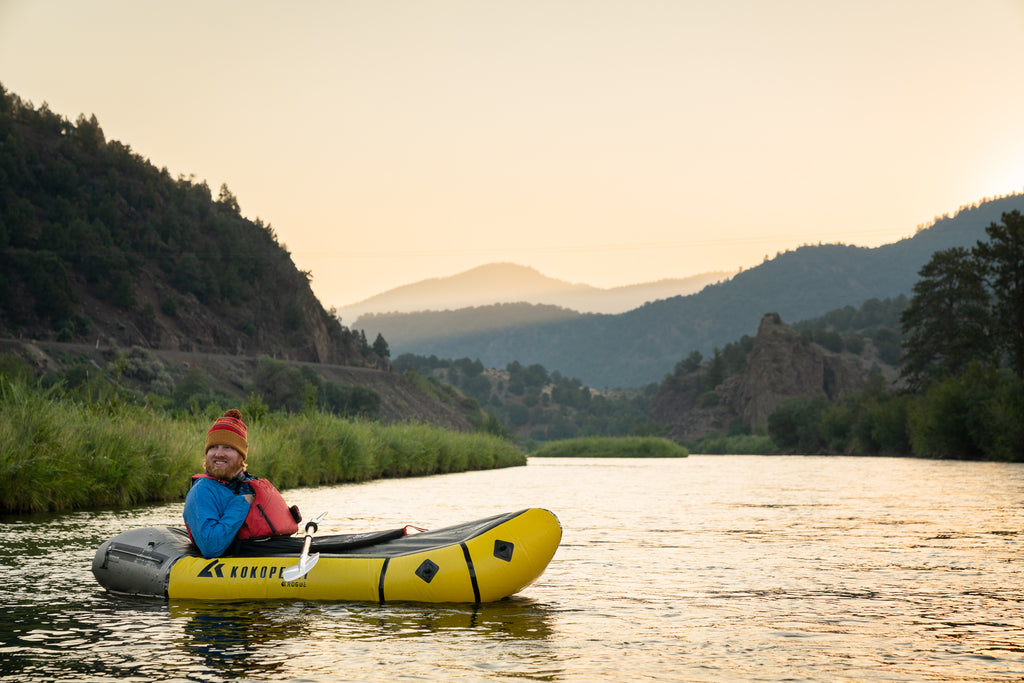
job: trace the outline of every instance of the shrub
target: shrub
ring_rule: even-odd
[[[773,453],[776,449],[775,445],[770,436],[745,434],[730,436],[721,435],[707,438],[694,445],[690,450],[697,453],[720,455],[767,455]]]
[[[583,437],[550,442],[542,445],[535,451],[531,453],[531,457],[616,457],[629,458],[666,457],[685,457],[689,454],[686,448],[670,440],[658,437]]]

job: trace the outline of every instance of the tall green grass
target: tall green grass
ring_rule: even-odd
[[[664,438],[630,436],[632,437],[586,437],[562,440],[542,444],[535,452],[531,453],[531,457],[603,457],[646,458],[687,457],[688,450],[674,442]]]
[[[60,398],[55,390],[42,391],[26,383],[0,380],[0,512],[63,511],[92,507],[104,507],[173,499],[183,496],[196,458],[190,457],[200,426],[160,418],[145,408],[127,405],[116,407],[85,404]]]
[[[0,513],[55,512],[182,500],[189,487],[191,474],[202,471],[204,435],[217,414],[174,419],[152,408],[128,405],[82,403],[64,398],[56,389],[42,390],[26,382],[0,377]],[[524,465],[527,457],[512,443],[484,433],[465,434],[420,424],[383,425],[373,422],[339,418],[320,413],[285,415],[275,413],[247,421],[249,442],[248,470],[272,481],[279,489],[364,481],[384,477],[400,477]]]

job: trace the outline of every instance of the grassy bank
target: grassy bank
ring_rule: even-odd
[[[702,454],[756,455],[769,455],[774,453],[778,450],[770,436],[764,435],[743,435],[727,436],[721,435],[707,438],[692,444],[687,444],[691,452]]]
[[[91,404],[63,399],[57,392],[38,389],[34,385],[0,378],[0,513],[55,512],[182,500],[189,487],[191,474],[202,470],[205,431],[220,412],[177,420],[150,408],[128,405]],[[255,420],[244,416],[249,428],[249,471],[272,480],[279,489],[365,481],[385,477],[400,477],[524,465],[527,457],[511,443],[491,435],[459,433],[420,424],[384,425],[373,422],[345,419],[322,414],[283,415],[274,413]]]
[[[688,457],[688,451],[678,444],[667,439],[654,437],[583,437],[551,442],[542,445],[529,456],[533,457],[618,457],[622,458],[681,457]]]

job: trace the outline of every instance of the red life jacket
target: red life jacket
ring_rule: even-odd
[[[298,532],[298,522],[283,497],[268,479],[254,478],[244,480],[253,490],[255,495],[246,518],[236,535],[237,539],[263,538],[274,536],[286,536]],[[192,480],[203,478],[214,480],[226,486],[231,484],[205,474],[193,474]]]

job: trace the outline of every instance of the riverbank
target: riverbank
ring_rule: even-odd
[[[210,424],[223,410],[210,410],[181,419],[145,406],[81,403],[25,383],[0,381],[0,514],[39,512],[62,512],[184,500],[192,474],[203,470],[203,439]],[[250,443],[248,470],[273,482],[280,489],[358,482],[381,478],[404,477],[525,465],[526,455],[510,442],[490,434],[457,432],[417,423],[384,425],[377,422],[340,418],[320,413],[252,415],[242,407]]]

